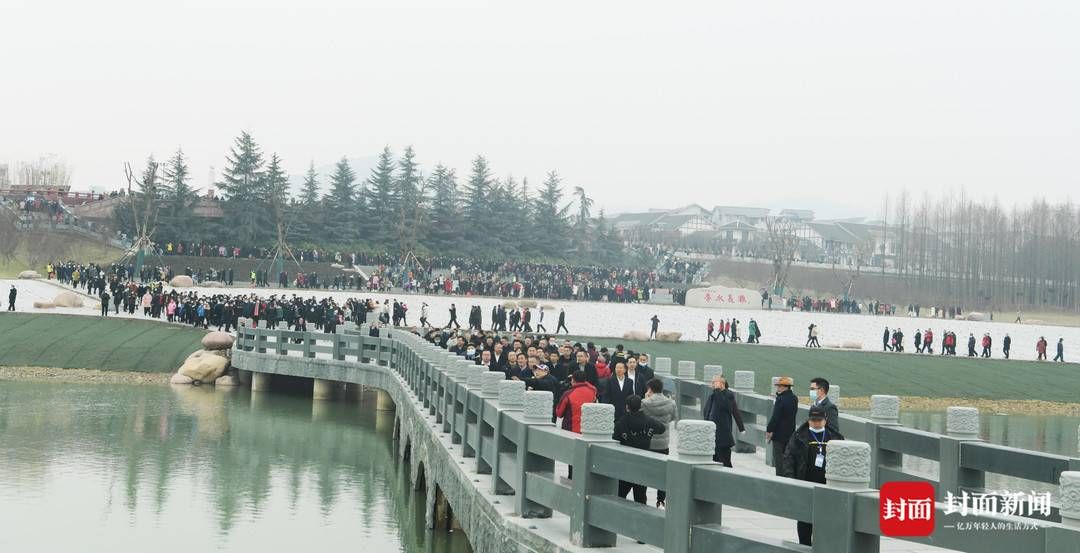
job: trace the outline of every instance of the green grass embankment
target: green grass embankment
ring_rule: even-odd
[[[129,319],[52,314],[2,313],[0,317],[0,365],[92,369],[162,373],[175,371],[190,353],[201,348],[200,341],[206,332],[184,326]]]

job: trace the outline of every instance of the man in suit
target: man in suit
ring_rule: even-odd
[[[766,433],[766,441],[771,442],[775,472],[777,476],[781,475],[782,460],[785,448],[795,429],[795,421],[798,404],[797,399],[791,389],[793,382],[791,378],[786,376],[778,378],[775,388],[776,395],[773,410],[767,424]]]
[[[586,381],[593,385],[599,392],[602,390],[599,383],[599,380],[595,364],[589,361],[589,354],[583,350],[576,352],[575,363],[571,368],[571,373],[577,370],[582,370],[586,375]]]
[[[634,355],[629,355],[626,361],[627,377],[633,380],[634,394],[644,398],[647,391],[647,382],[653,379],[654,375],[652,369],[639,365],[638,358]]]
[[[627,369],[624,363],[620,362],[615,365],[614,373],[605,383],[602,400],[606,403],[612,404],[615,409],[615,420],[617,421],[623,417],[626,413],[626,398],[634,394],[634,381],[627,377]]]
[[[820,407],[825,411],[826,417],[826,425],[830,430],[839,433],[838,407],[828,396],[830,385],[826,379],[820,377],[812,378],[810,387],[812,402],[812,406],[816,406]]]

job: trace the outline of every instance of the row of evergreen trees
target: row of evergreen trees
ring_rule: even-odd
[[[197,191],[190,186],[188,164],[181,150],[162,165],[151,157],[140,178],[136,179],[133,197],[115,211],[117,224],[131,236],[134,232],[133,216],[137,213],[150,213],[154,241],[206,241],[216,244],[273,248],[281,232],[292,247],[338,250],[404,253],[581,262],[592,264],[614,264],[622,258],[622,243],[601,210],[594,217],[592,200],[580,186],[567,199],[558,173],[550,171],[540,188],[531,189],[527,179],[496,178],[484,157],[477,156],[466,179],[459,185],[457,171],[439,164],[426,175],[410,146],[397,158],[386,146],[367,179],[359,178],[344,157],[334,167],[325,193],[320,193],[322,178],[311,163],[298,196],[292,196],[282,159],[274,152],[267,160],[250,133],[242,132],[231,148],[218,186],[224,218],[216,219],[196,217]]]

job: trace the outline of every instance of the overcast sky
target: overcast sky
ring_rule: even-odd
[[[278,151],[292,174],[342,157],[368,158],[389,143],[397,152],[411,143],[427,170],[440,161],[465,174],[474,155],[485,154],[498,176],[526,177],[538,185],[547,169],[558,169],[569,188],[581,184],[609,213],[690,203],[814,208],[827,217],[878,212],[884,190],[968,190],[1009,204],[1040,194],[1058,201],[1080,185],[1080,4],[1074,0],[1023,2],[990,0],[935,2],[478,2],[164,1],[2,0],[0,9],[0,163],[55,153],[73,165],[76,190],[118,188],[124,162],[167,157],[179,146],[190,156],[194,184],[202,188],[240,130],[248,129],[267,152]]]

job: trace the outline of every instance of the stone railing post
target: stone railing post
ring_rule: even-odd
[[[716,427],[712,421],[696,420],[681,420],[675,425],[678,436],[676,452],[667,462],[665,484],[667,493],[663,549],[667,553],[686,553],[690,552],[692,527],[699,524],[720,524],[722,520],[722,505],[698,501],[693,498],[693,471],[699,465],[714,465]]]
[[[885,483],[881,473],[883,467],[898,471],[902,470],[903,453],[881,449],[879,438],[880,427],[899,425],[900,401],[899,397],[890,395],[872,395],[870,399],[870,417],[871,423],[867,425],[867,440],[871,447],[871,482],[875,488]],[[830,399],[832,396],[832,387],[830,387]]]
[[[880,539],[877,535],[860,533],[855,530],[855,502],[857,494],[871,490],[871,448],[869,444],[850,440],[830,440],[826,447],[826,485],[815,487],[813,495],[813,508],[812,517],[814,550],[842,553],[875,553],[879,551]]]
[[[696,379],[696,363],[693,361],[688,361],[682,360],[678,362],[678,372],[677,377],[685,379]]]
[[[1080,471],[1063,471],[1060,475],[1059,481],[1058,498],[1060,505],[1059,510],[1061,517],[1061,524],[1070,528],[1080,530]]]
[[[499,384],[504,381],[504,373],[489,371],[482,367],[478,367],[481,378],[481,383],[479,393],[481,399],[478,404],[477,419],[477,425],[476,470],[478,474],[492,474],[492,466],[485,457],[485,439],[488,443],[487,447],[491,450],[489,457],[494,461],[498,448],[497,430],[499,418],[497,400],[499,393]],[[489,425],[486,421],[487,417],[496,419]],[[494,411],[495,417],[488,416]]]
[[[282,335],[286,332],[282,330],[276,330],[275,334],[276,346],[276,353],[280,355],[288,355],[287,344],[287,339]]]
[[[703,381],[710,384],[715,376],[723,376],[723,369],[721,365],[704,365],[703,370]]]
[[[738,402],[738,395],[742,393],[754,393],[755,379],[755,375],[754,371],[739,370],[734,371],[734,378],[731,387],[736,394]],[[756,444],[741,440],[736,435],[736,442],[733,451],[737,453],[756,453]],[[742,418],[745,425],[758,424],[758,415],[747,411],[743,411]]]
[[[532,472],[554,472],[554,460],[544,458],[528,451],[528,432],[531,426],[553,426],[551,419],[553,411],[553,394],[548,391],[525,391],[523,401],[522,423],[518,425],[515,483],[515,505],[517,513],[523,518],[548,518],[552,515],[550,509],[527,498],[527,473]]]
[[[614,495],[618,488],[618,480],[591,473],[590,468],[593,444],[601,443],[616,443],[612,438],[614,427],[614,405],[599,403],[589,403],[582,406],[581,419],[581,439],[575,440],[573,460],[571,464],[573,497],[573,508],[570,514],[571,522],[570,537],[571,543],[583,547],[614,547],[616,543],[616,534],[600,528],[587,524],[586,517],[587,506],[592,495]]]
[[[476,449],[479,445],[479,411],[473,408],[479,409],[482,402],[476,402],[473,398],[480,395],[482,384],[483,376],[487,371],[483,368],[475,365],[468,361],[462,361],[462,370],[466,376],[463,392],[459,398],[462,404],[462,411],[464,418],[464,423],[460,429],[460,437],[463,448],[463,457],[472,457],[476,455]],[[476,442],[475,447],[472,441]]]
[[[671,359],[664,357],[656,357],[655,360],[655,364],[654,371],[656,374],[667,375],[671,375]]]
[[[505,426],[503,422],[510,412],[519,412],[523,409],[526,384],[522,381],[505,380],[501,372],[492,372],[501,378],[497,385],[499,413],[495,421],[494,433],[495,447],[496,451],[491,463],[492,481],[492,493],[503,495],[510,495],[514,493],[513,483],[505,481],[500,475],[501,458],[503,453],[515,453],[513,441],[503,436]]]
[[[979,412],[977,408],[952,406],[947,408],[946,419],[946,435],[939,439],[940,448],[939,461],[939,484],[937,488],[938,500],[944,500],[946,493],[950,491],[958,495],[963,488],[983,488],[985,484],[985,473],[978,470],[966,469],[961,466],[961,451],[963,442],[978,440],[980,425]]]
[[[734,372],[734,381],[732,387],[735,392],[748,392],[753,393],[755,384],[755,375],[754,371],[738,370]]]

